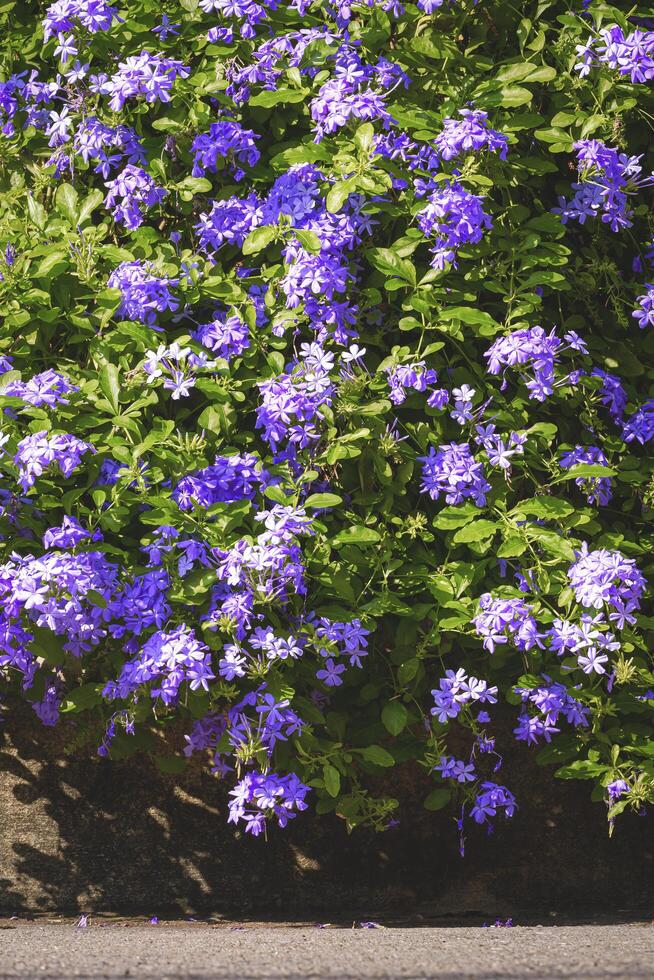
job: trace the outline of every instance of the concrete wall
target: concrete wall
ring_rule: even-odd
[[[502,778],[517,794],[521,808],[512,823],[499,823],[492,837],[471,826],[464,860],[459,857],[456,830],[450,814],[426,812],[418,806],[427,789],[423,774],[410,768],[393,774],[397,793],[409,801],[400,814],[400,827],[378,836],[361,830],[348,837],[340,820],[303,815],[285,831],[272,831],[269,842],[245,838],[226,825],[225,788],[199,769],[181,778],[162,775],[147,759],[113,762],[91,757],[88,749],[73,756],[62,753],[64,731],[43,728],[23,706],[12,707],[0,731],[0,915],[31,911],[109,911],[164,915],[193,913],[325,920],[351,916],[458,915],[475,912],[488,916],[569,911],[577,913],[639,911],[650,915],[654,909],[654,817],[627,816],[609,841],[604,806],[588,801],[588,784],[562,783],[529,761],[531,755],[519,746],[507,757]]]

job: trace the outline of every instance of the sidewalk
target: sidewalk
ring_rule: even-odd
[[[138,978],[242,980],[269,978],[276,980],[380,980],[390,978],[432,980],[523,978],[530,980],[557,980],[561,978],[640,980],[654,976],[654,924],[513,927],[361,928],[270,926],[196,923],[136,925],[90,920],[88,927],[77,928],[69,922],[50,924],[4,921],[0,926],[0,977],[77,978]]]

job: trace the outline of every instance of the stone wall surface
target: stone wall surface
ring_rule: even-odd
[[[429,786],[421,771],[394,772],[395,792],[404,799],[398,827],[380,835],[360,830],[348,836],[340,819],[303,815],[284,831],[272,830],[269,841],[244,837],[226,824],[225,788],[199,767],[180,777],[165,776],[145,757],[117,762],[91,757],[88,750],[70,756],[63,753],[64,730],[42,728],[27,708],[12,708],[0,730],[0,915],[53,911],[114,912],[154,915],[220,914],[225,916],[324,920],[347,917],[423,915],[589,913],[654,912],[654,817],[625,816],[609,840],[604,806],[588,800],[588,785],[553,780],[551,771],[537,767],[524,747],[511,748],[501,775],[521,803],[513,822],[499,822],[492,837],[472,825],[468,831],[465,858],[459,857],[457,831],[450,812],[429,813],[420,806]]]

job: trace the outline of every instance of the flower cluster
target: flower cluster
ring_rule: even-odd
[[[553,735],[559,733],[560,729],[556,727],[560,716],[575,727],[588,725],[588,709],[572,696],[564,684],[552,681],[546,675],[543,679],[545,683],[537,687],[516,689],[525,707],[531,705],[537,709],[539,715],[531,715],[526,711],[520,716],[518,726],[514,729],[515,739],[537,745],[540,738],[549,743]]]
[[[603,549],[589,550],[588,545],[584,542],[575,561],[568,571],[568,578],[577,600],[583,607],[598,609],[610,608],[609,618],[619,623],[635,622],[634,613],[640,609],[640,602],[646,586],[646,581],[633,559],[624,556],[621,552]]]
[[[109,107],[114,111],[121,111],[128,100],[141,95],[149,104],[157,101],[170,102],[174,82],[178,77],[187,78],[190,72],[180,61],[158,55],[153,55],[144,50],[138,55],[130,56],[118,65],[118,71],[110,77],[100,76],[93,87],[99,93],[110,96]]]
[[[462,109],[458,111],[461,119],[444,118],[443,123],[443,131],[436,137],[435,144],[443,160],[449,161],[463,154],[483,150],[498,153],[502,160],[506,159],[508,146],[508,138],[503,134],[495,130],[490,126],[487,113],[481,110]]]
[[[177,400],[181,397],[187,397],[195,383],[197,374],[204,370],[208,370],[214,367],[214,362],[210,361],[205,352],[195,353],[189,348],[181,348],[176,341],[168,347],[160,344],[156,351],[150,351],[146,357],[143,366],[144,371],[148,375],[147,384],[153,384],[163,377],[163,388],[172,391],[171,400]]]
[[[434,269],[443,271],[448,264],[457,265],[457,252],[466,245],[478,243],[482,239],[484,230],[492,228],[492,220],[483,210],[482,199],[466,190],[458,183],[454,182],[450,185],[433,191],[429,196],[428,203],[417,215],[418,225],[425,236],[434,240],[431,264]]]
[[[439,688],[431,691],[434,701],[434,706],[431,710],[431,714],[436,717],[441,724],[449,719],[457,717],[464,708],[468,708],[485,703],[493,704],[497,702],[498,690],[496,686],[489,686],[487,682],[469,675],[461,668],[455,672],[447,669],[445,677],[440,679]]]
[[[638,189],[650,183],[654,178],[650,176],[641,179],[642,168],[640,164],[641,156],[630,156],[608,146],[599,140],[579,140],[574,145],[577,152],[580,181],[572,185],[574,197],[569,201],[562,197],[553,212],[559,214],[564,224],[571,220],[576,220],[583,225],[587,218],[599,217],[615,232],[632,226],[633,213],[628,200]]]
[[[437,450],[432,446],[428,455],[419,459],[423,463],[421,492],[426,493],[435,501],[443,493],[448,504],[458,504],[470,498],[479,508],[486,504],[486,496],[491,487],[484,475],[483,465],[473,457],[468,443],[453,444],[443,445]]]
[[[654,78],[654,32],[635,30],[627,34],[619,26],[615,25],[609,28],[600,30],[597,37],[590,36],[585,44],[577,46],[577,54],[580,60],[575,67],[583,77],[589,74],[592,68],[603,64],[629,78],[632,83],[644,83]]]
[[[537,622],[532,614],[534,609],[520,598],[510,599],[497,598],[490,593],[484,593],[479,600],[479,610],[472,621],[478,636],[482,637],[484,648],[492,654],[498,645],[513,644],[518,650],[528,651],[535,647],[542,647],[543,634],[539,633]]]
[[[35,407],[47,406],[53,408],[59,405],[68,403],[66,395],[80,390],[78,385],[72,384],[68,378],[52,369],[49,369],[32,377],[29,381],[15,380],[10,380],[2,390],[2,395],[19,398],[26,403]]]
[[[315,141],[320,142],[324,137],[334,133],[350,121],[379,120],[386,129],[392,122],[392,117],[388,111],[386,101],[386,91],[398,85],[408,86],[410,80],[398,65],[384,58],[379,58],[376,64],[366,66],[353,46],[342,45],[334,58],[334,76],[324,83],[311,103],[310,110],[315,126]]]
[[[532,370],[532,375],[526,375],[526,386],[529,392],[529,397],[542,402],[553,393],[555,384],[564,385],[575,385],[582,374],[578,371],[573,371],[557,380],[555,376],[555,366],[559,355],[567,350],[571,350],[586,354],[587,348],[584,341],[574,332],[565,333],[563,341],[559,338],[554,328],[548,334],[540,325],[530,328],[516,330],[506,336],[498,338],[485,353],[488,363],[488,371],[492,374],[500,374],[504,367],[513,367],[525,365]],[[505,378],[503,382],[503,390],[507,383]]]
[[[251,130],[246,130],[238,123],[227,119],[212,124],[208,133],[201,134],[194,139],[191,148],[194,157],[192,173],[193,177],[203,177],[207,171],[215,172],[227,165],[234,172],[235,180],[244,176],[241,166],[246,165],[253,168],[260,156],[255,143],[261,137]]]
[[[106,184],[108,192],[105,199],[105,206],[112,211],[114,219],[132,230],[140,227],[144,219],[142,208],[150,208],[161,202],[166,195],[167,191],[157,185],[151,176],[141,168],[129,163],[117,177]]]
[[[187,683],[190,690],[208,689],[208,683],[216,677],[211,668],[211,656],[207,647],[196,638],[194,631],[183,625],[171,631],[159,630],[149,638],[136,658],[125,663],[117,680],[106,685],[103,694],[110,700],[126,698],[145,684],[154,683],[150,690],[151,698],[160,698],[166,704],[172,704],[178,699],[181,685]]]
[[[181,510],[190,510],[195,504],[208,509],[218,502],[231,502],[253,498],[260,487],[266,485],[270,478],[267,472],[261,468],[259,459],[253,454],[217,457],[214,464],[194,473],[186,475],[178,484],[174,492],[174,498]]]
[[[137,260],[130,262],[123,262],[114,270],[108,280],[107,285],[120,291],[121,297],[119,312],[124,318],[140,321],[151,326],[156,326],[158,313],[178,310],[179,304],[169,288],[178,284],[178,280],[156,275],[152,266]]]
[[[212,321],[199,325],[193,336],[197,341],[220,357],[228,360],[239,356],[250,347],[250,335],[248,325],[237,315],[230,316],[217,314]]]
[[[274,815],[280,827],[284,827],[299,812],[307,809],[308,805],[305,801],[309,788],[293,773],[286,776],[280,776],[274,773],[248,772],[236,785],[230,793],[229,815],[228,822],[232,823],[245,822],[245,832],[257,836],[264,832],[266,824],[266,816]]]
[[[55,0],[47,9],[43,23],[44,41],[72,32],[80,27],[92,34],[101,31],[108,31],[111,27],[114,20],[120,20],[117,14],[117,8],[111,5],[104,0]]]
[[[577,446],[573,449],[561,453],[559,461],[561,468],[567,470],[582,465],[592,465],[608,467],[608,461],[602,450],[598,447],[593,446],[587,447]],[[612,496],[612,486],[610,477],[580,475],[575,479],[575,483],[586,495],[588,502],[592,504],[604,505],[608,504]]]
[[[61,434],[49,435],[47,430],[41,430],[23,438],[18,444],[13,461],[19,472],[18,481],[25,492],[29,490],[50,466],[56,463],[63,477],[69,477],[80,464],[84,453],[95,452],[94,447],[70,434]]]

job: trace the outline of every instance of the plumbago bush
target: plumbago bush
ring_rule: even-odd
[[[588,779],[610,818],[654,801],[652,618],[648,582],[654,571],[654,284],[650,135],[654,109],[654,10],[581,0],[416,0],[60,0],[0,3],[3,37],[0,94],[0,360],[1,456],[0,675],[6,695],[23,695],[46,726],[69,719],[70,749],[119,758],[139,751],[154,754],[165,772],[178,773],[197,752],[229,787],[229,821],[257,836],[310,808],[384,830],[402,812],[391,767],[408,765],[431,780],[427,809],[450,808],[461,830],[512,817],[521,804],[500,771],[505,744],[513,737],[560,777]]]

